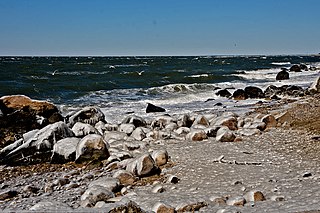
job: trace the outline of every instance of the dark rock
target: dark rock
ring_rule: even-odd
[[[221,89],[223,90],[220,90],[217,92],[215,94],[222,97],[227,97],[227,98],[231,97],[232,94],[226,89]]]
[[[280,95],[281,93],[281,89],[276,86],[272,85],[271,85],[267,87],[264,92],[266,97],[270,97],[274,95]]]
[[[238,89],[233,93],[232,97],[236,100],[244,100],[248,98],[248,94],[242,89]]]
[[[276,76],[276,80],[285,80],[289,79],[289,73],[287,71],[283,70],[279,72]]]
[[[122,124],[133,124],[136,128],[139,127],[145,127],[147,123],[146,122],[143,118],[133,115],[131,116],[129,116],[125,118],[122,122]]]
[[[249,86],[244,89],[244,90],[246,94],[247,94],[249,98],[263,98],[265,97],[264,93],[260,88],[252,86]]]
[[[290,71],[297,72],[301,72],[301,67],[300,66],[295,64],[296,65],[291,66]]]
[[[306,71],[308,71],[309,70],[307,65],[303,64],[300,64],[300,69]]]
[[[156,106],[152,104],[148,103],[146,110],[146,113],[159,112],[164,112],[167,111],[163,108]]]
[[[4,200],[9,199],[14,197],[18,194],[17,191],[11,190],[8,190],[0,192],[0,200]]]
[[[58,109],[54,104],[44,101],[33,100],[26,96],[20,95],[15,95],[13,96],[4,96],[0,98],[0,109],[2,113],[0,117],[0,132],[2,132],[0,135],[0,149],[2,143],[7,145],[15,141],[17,138],[7,136],[11,135],[21,135],[31,130],[35,129],[39,129],[49,124],[64,120]]]

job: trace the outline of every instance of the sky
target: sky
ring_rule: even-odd
[[[320,52],[320,0],[314,0],[0,0],[0,55],[5,56],[27,55],[34,56],[44,55],[62,56],[96,56],[163,55],[255,55],[312,54]]]

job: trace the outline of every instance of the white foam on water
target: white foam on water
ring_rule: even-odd
[[[273,62],[270,64],[278,66],[291,65],[291,62]]]

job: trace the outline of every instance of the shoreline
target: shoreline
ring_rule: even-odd
[[[309,196],[311,192],[317,194],[318,188],[317,181],[320,177],[320,171],[317,166],[320,159],[317,154],[320,148],[317,144],[317,137],[320,132],[319,125],[311,130],[307,121],[311,119],[316,124],[318,120],[315,113],[319,113],[319,94],[311,96],[305,96],[291,103],[290,99],[281,99],[277,104],[271,106],[267,103],[250,108],[251,113],[244,113],[243,118],[254,118],[258,113],[278,115],[287,111],[290,115],[290,122],[279,126],[272,127],[251,136],[243,136],[236,142],[218,142],[212,137],[198,141],[175,138],[150,140],[145,148],[141,147],[132,152],[134,157],[146,152],[161,150],[167,150],[169,157],[168,162],[159,175],[155,174],[148,177],[142,177],[137,179],[134,185],[124,187],[127,192],[116,196],[118,198],[128,199],[144,210],[150,210],[159,201],[178,210],[180,206],[190,209],[214,212],[220,210],[254,212],[264,210],[275,212],[279,210],[292,212],[320,210]],[[73,208],[68,211],[99,211],[109,208],[111,204],[103,204],[101,208],[83,208],[80,199],[90,182],[113,175],[114,171],[110,170],[110,163],[103,164],[77,164],[73,163],[61,164],[51,164],[45,163],[28,166],[21,166],[15,167],[1,166],[0,174],[7,179],[1,179],[1,193],[9,188],[17,191],[18,195],[0,202],[3,210],[13,211],[30,209],[33,205],[44,200],[53,200]],[[260,190],[266,198],[266,201],[251,202],[238,206],[228,204],[232,199],[243,197],[251,190]],[[180,179],[176,185],[166,180],[172,174]],[[53,185],[60,178],[68,179],[69,183]],[[153,192],[155,187],[163,187],[163,192]],[[28,191],[25,186],[37,188],[36,192]],[[52,189],[45,193],[45,188],[51,182]],[[214,161],[223,155],[224,161]],[[70,187],[70,183],[78,184],[75,188]],[[93,177],[88,179],[84,178],[89,174]],[[38,211],[47,208],[43,205]]]

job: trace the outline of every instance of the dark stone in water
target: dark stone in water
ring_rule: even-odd
[[[284,80],[289,79],[289,73],[285,70],[283,70],[279,72],[276,77],[276,80]]]
[[[205,103],[210,101],[214,101],[216,99],[210,98],[206,100]]]
[[[290,71],[297,72],[301,72],[301,67],[300,66],[295,64],[296,65],[291,66]]]
[[[156,106],[152,104],[148,103],[146,110],[146,113],[159,112],[165,112],[166,110],[164,108]]]
[[[308,71],[308,69],[307,65],[303,64],[300,64],[300,69],[306,71]]]
[[[213,106],[222,106],[223,104],[219,102],[220,103],[217,103]]]
[[[242,89],[238,89],[233,93],[232,97],[236,100],[244,100],[248,98],[248,94]]]
[[[244,89],[244,90],[246,94],[247,94],[249,98],[263,98],[265,97],[264,93],[260,88],[251,86],[249,86]]]
[[[232,94],[226,89],[221,89],[223,90],[220,90],[215,94],[222,97],[230,97]]]

